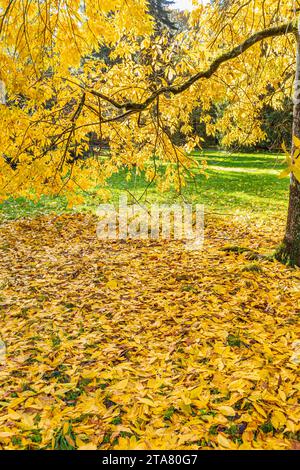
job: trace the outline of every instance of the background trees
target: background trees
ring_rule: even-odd
[[[170,8],[175,3],[171,0],[149,0],[149,13],[155,18],[157,27],[160,29],[163,27],[167,27],[172,30],[176,29],[176,26],[170,17]]]

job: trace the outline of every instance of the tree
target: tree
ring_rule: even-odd
[[[300,177],[300,167],[298,166],[290,173],[290,185],[289,202],[288,215],[285,236],[282,245],[279,249],[276,256],[278,260],[290,263],[290,264],[300,266]],[[296,165],[299,154],[300,134],[300,102],[299,95],[300,73],[300,20],[299,18],[297,31],[295,32],[296,38],[296,63],[295,86],[294,104],[293,113],[293,139],[291,161],[291,166]]]
[[[209,134],[221,133],[224,146],[236,141],[252,145],[265,139],[261,115],[266,103],[279,110],[291,93],[296,43],[299,49],[299,36],[297,26],[297,1],[292,9],[289,3],[272,0],[236,0],[226,4],[201,5],[191,13],[188,30],[179,32],[171,41],[162,34],[153,36],[153,19],[146,13],[149,5],[143,0],[128,0],[120,6],[118,0],[101,2],[100,10],[92,1],[66,0],[30,2],[26,4],[19,0],[1,1],[0,46],[1,77],[6,85],[9,105],[2,105],[0,144],[2,150],[0,187],[2,198],[10,194],[21,194],[34,197],[46,192],[53,194],[73,191],[72,203],[80,201],[76,188],[88,190],[98,183],[104,185],[106,179],[122,165],[136,165],[138,170],[145,170],[149,183],[156,180],[162,189],[171,183],[179,192],[185,183],[185,175],[196,163],[189,153],[200,141],[193,133],[190,118],[194,108],[201,109],[203,121]],[[290,201],[286,235],[277,256],[283,261],[300,265],[300,194],[298,172],[298,139],[294,141],[289,170],[291,174]],[[83,162],[72,157],[72,148],[87,149],[86,133],[96,131],[100,141],[109,141],[110,157],[89,159]],[[113,64],[108,64],[91,53],[100,44],[110,47]],[[300,139],[300,105],[295,101],[293,134]],[[213,120],[209,114],[212,104],[226,104],[222,115]],[[175,146],[173,136],[178,130],[186,136],[185,147]],[[161,176],[157,170],[160,162],[167,163],[165,175]],[[300,78],[297,64],[296,81]],[[99,196],[106,197],[103,188]]]
[[[170,7],[174,4],[174,0],[149,0],[149,13],[155,18],[158,28],[166,27],[172,30],[177,28],[174,23],[170,18]]]

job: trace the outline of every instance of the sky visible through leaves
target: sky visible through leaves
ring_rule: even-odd
[[[192,0],[174,0],[174,3],[173,8],[177,8],[181,10],[191,10],[193,5],[192,4]]]

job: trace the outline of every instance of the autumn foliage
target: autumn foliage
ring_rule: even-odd
[[[186,252],[181,242],[137,241],[107,243],[96,239],[95,220],[89,216],[67,216],[17,222],[1,227],[1,235],[7,244],[1,248],[1,333],[7,340],[7,364],[0,369],[1,397],[0,422],[0,445],[6,449],[20,448],[165,449],[287,449],[299,448],[299,389],[298,372],[300,356],[299,345],[299,273],[262,257],[255,261],[253,257],[258,248],[266,251],[277,241],[273,234],[275,225],[241,224],[228,226],[220,219],[210,219],[206,230],[207,244],[204,252]],[[233,245],[221,248],[219,238],[228,236]],[[249,250],[234,250],[241,241]]]
[[[0,449],[299,449],[300,421],[299,269],[278,263],[270,252],[282,240],[283,222],[270,214],[261,221],[252,214],[228,214],[227,223],[215,213],[207,216],[204,250],[187,251],[179,240],[99,240],[96,236],[96,219],[90,214],[54,214],[2,223],[0,231]],[[195,134],[191,119],[196,108],[208,136],[217,136],[224,149],[258,145],[265,137],[263,109],[281,110],[294,93],[296,61],[300,79],[300,24],[297,1],[259,0],[200,3],[186,18],[185,30],[158,31],[146,0],[0,0],[0,203],[11,204],[17,197],[36,202],[42,197],[66,197],[69,209],[84,202],[87,194],[95,205],[114,196],[109,178],[126,171],[125,181],[143,176],[146,182],[144,196],[153,183],[162,194],[170,189],[180,196],[196,175],[208,177],[206,159],[198,156],[204,139]],[[300,102],[294,104],[294,125],[291,151],[283,144],[287,166],[279,176],[290,177],[290,206],[286,233],[278,259],[294,266],[300,263]]]
[[[0,43],[1,79],[5,85],[7,94],[6,103],[1,105],[0,160],[0,196],[2,200],[11,195],[38,199],[41,194],[66,194],[71,204],[82,203],[82,191],[90,191],[102,200],[110,196],[104,185],[107,178],[121,167],[136,165],[140,172],[145,170],[149,182],[156,181],[162,191],[172,185],[180,192],[185,183],[184,177],[197,163],[187,155],[197,146],[201,146],[201,136],[194,136],[190,116],[195,107],[202,108],[201,120],[206,126],[207,134],[223,134],[222,144],[226,146],[240,143],[254,145],[265,138],[260,117],[265,104],[280,110],[286,97],[292,95],[295,38],[296,14],[288,2],[266,1],[246,2],[235,0],[230,8],[219,7],[218,3],[196,8],[189,17],[187,30],[173,35],[156,34],[153,19],[147,12],[147,2],[143,0],[102,0],[100,5],[92,1],[67,0],[24,2],[19,0],[1,1]],[[93,158],[83,158],[89,149],[89,136],[92,131],[100,143]],[[268,34],[259,34],[242,55],[239,46],[252,35],[271,29]],[[223,111],[216,120],[210,112],[212,106],[221,106]],[[183,146],[174,143],[174,135],[179,132],[185,136]],[[213,62],[225,53],[225,60]],[[109,158],[104,150],[109,145]],[[104,45],[110,51],[103,54]],[[229,53],[236,48],[237,55]],[[165,174],[160,175],[160,166]],[[200,74],[202,78],[192,79]]]

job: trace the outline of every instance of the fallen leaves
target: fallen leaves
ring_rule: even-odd
[[[112,279],[113,280],[108,281],[106,284],[106,288],[111,289],[111,290],[118,289],[118,285],[117,281]]]
[[[1,337],[6,349],[5,362],[0,364],[0,449],[36,449],[51,448],[88,450],[93,449],[282,449],[297,448],[299,436],[299,367],[293,358],[299,342],[299,294],[300,272],[262,259],[263,270],[241,270],[248,263],[244,253],[219,251],[221,236],[239,237],[257,249],[260,242],[275,246],[268,227],[255,231],[246,225],[226,226],[219,220],[210,221],[206,230],[207,243],[202,252],[186,252],[180,242],[139,241],[107,242],[96,240],[94,218],[68,215],[52,220],[47,218],[9,223],[0,228],[6,249],[1,252],[0,307]]]
[[[236,411],[230,406],[229,406],[224,405],[219,407],[219,411],[225,416],[230,416],[232,417],[236,415]]]
[[[232,442],[223,435],[222,434],[218,434],[217,440],[219,445],[222,447],[220,448],[231,449],[233,448]]]
[[[276,430],[279,429],[285,425],[287,420],[285,415],[280,411],[279,410],[275,410],[272,415],[271,420],[271,422],[273,426]]]

